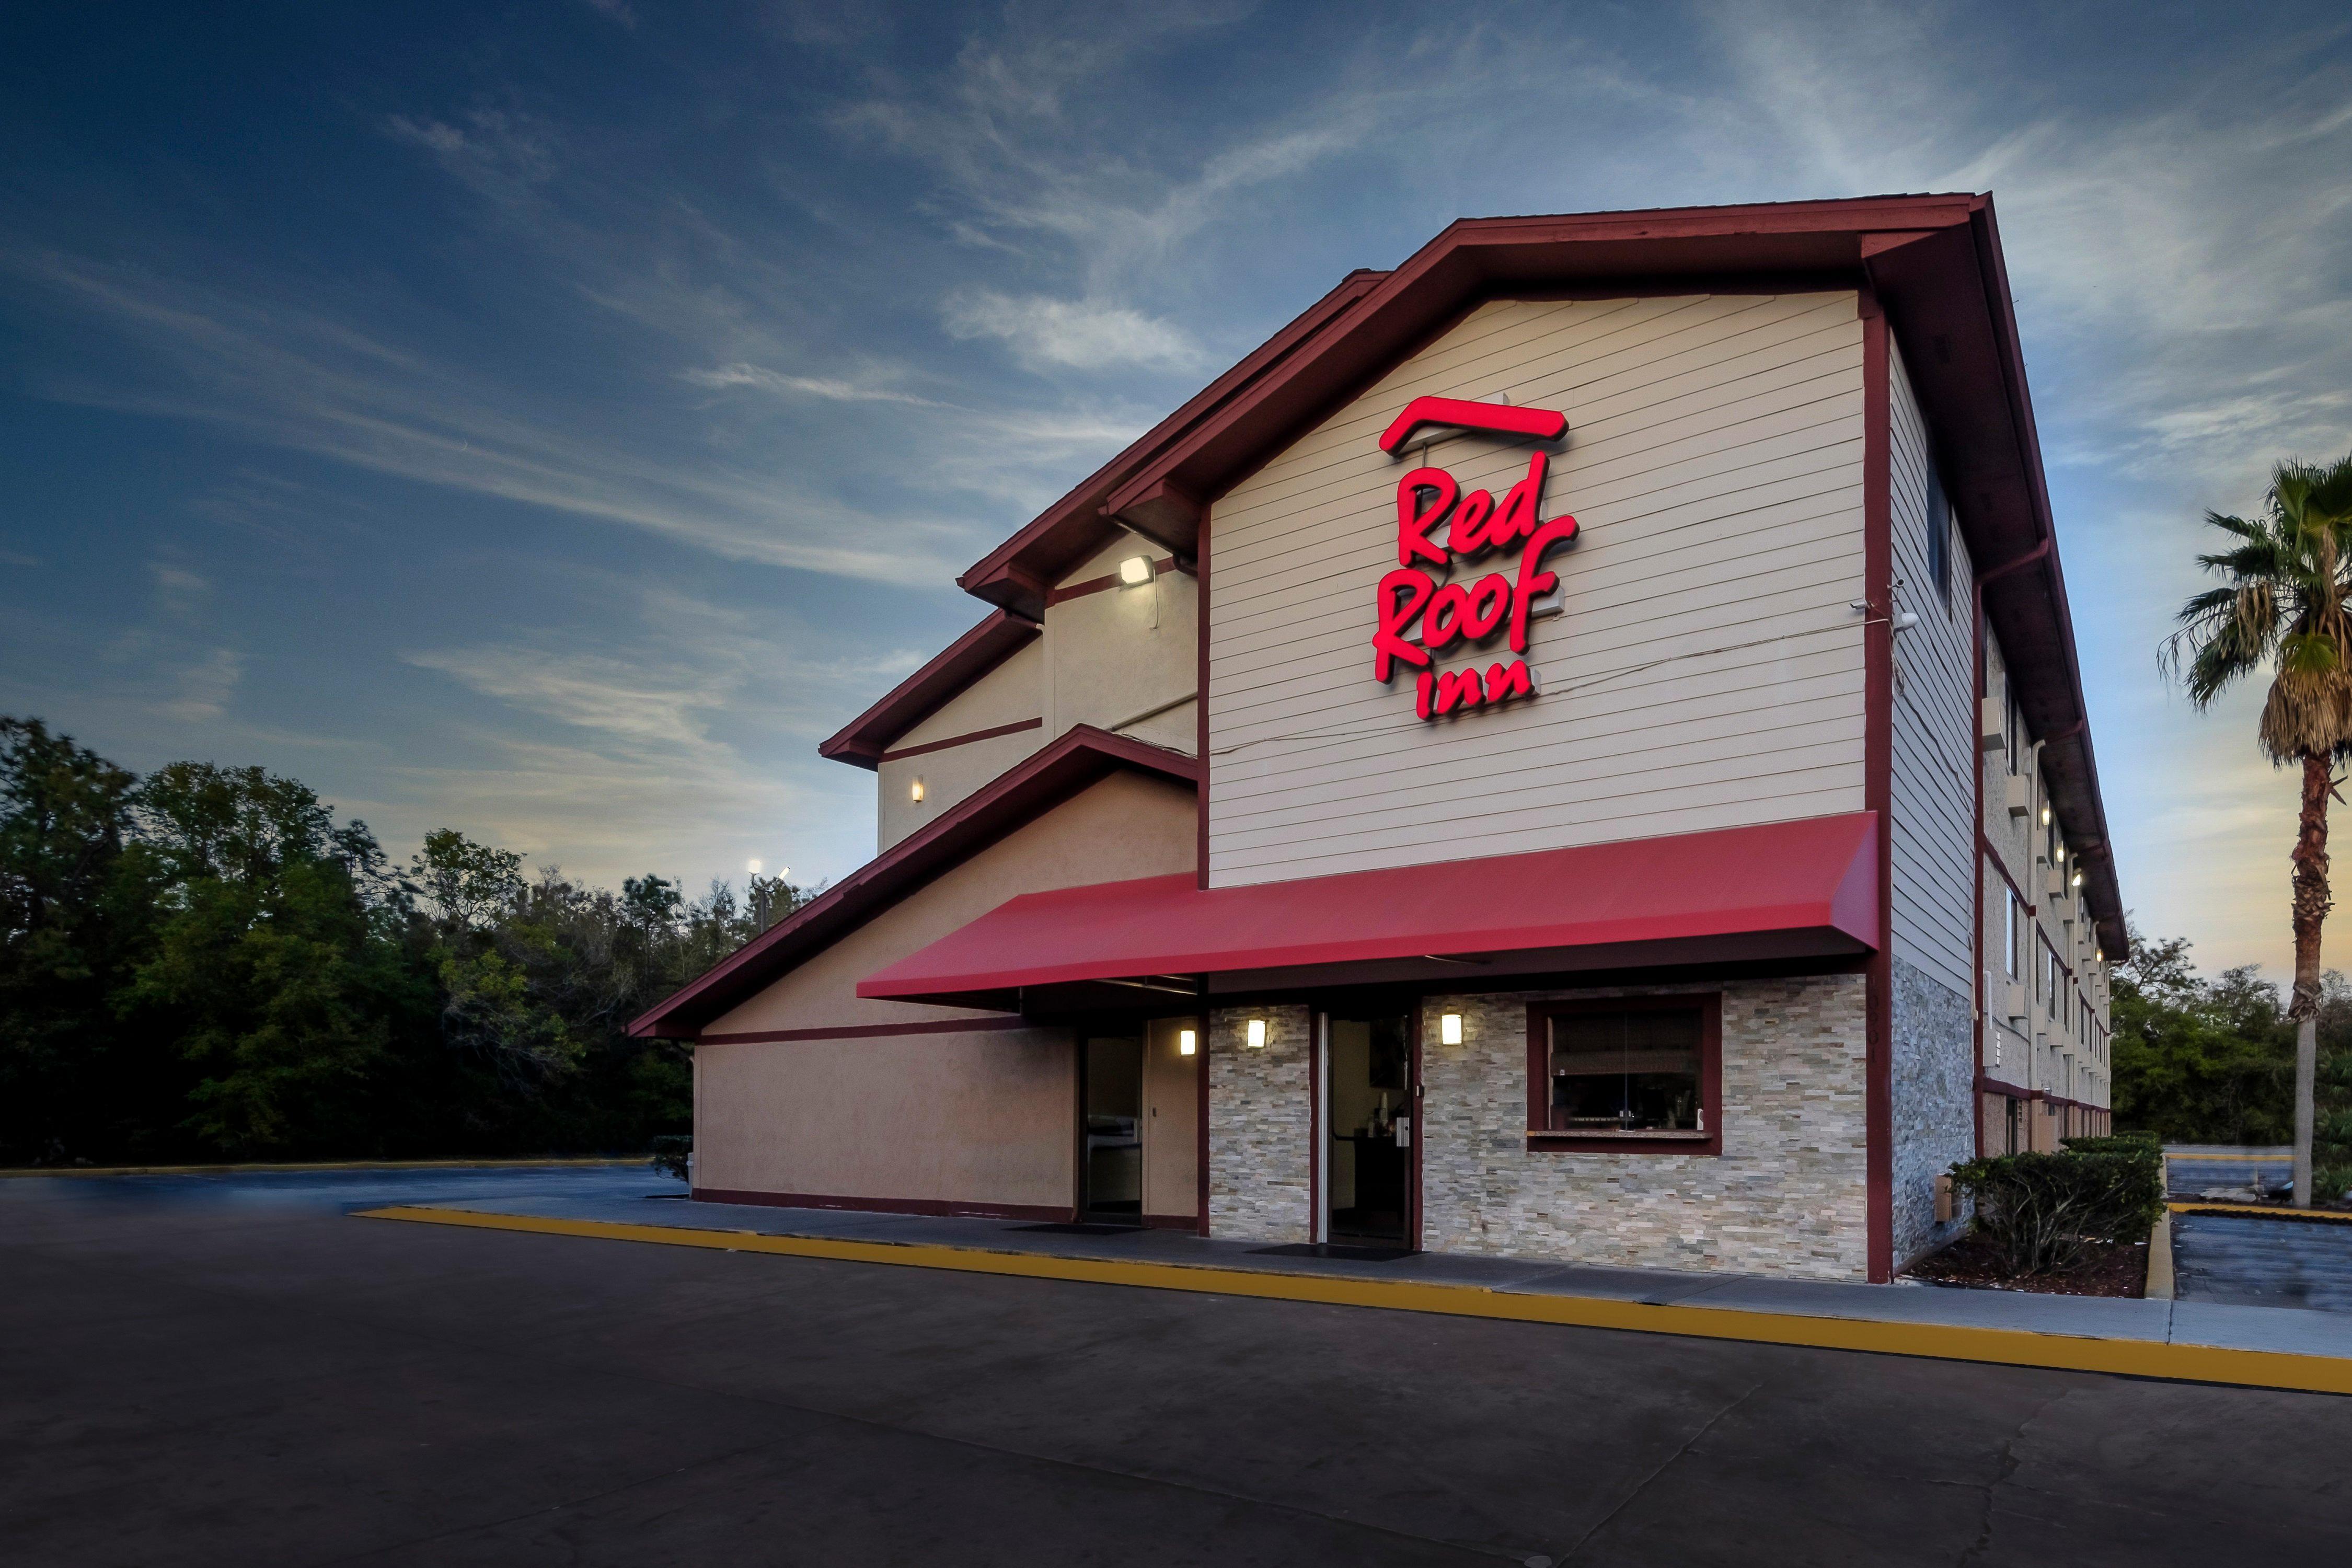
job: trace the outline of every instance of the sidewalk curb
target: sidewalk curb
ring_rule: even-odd
[[[511,1232],[628,1241],[700,1248],[1490,1319],[2304,1392],[2352,1394],[2352,1358],[1992,1329],[1633,1302],[1616,1299],[1513,1292],[1477,1287],[1229,1268],[1215,1265],[1079,1258],[939,1245],[844,1240],[519,1215],[408,1205],[353,1212],[353,1216]]]
[[[2176,1289],[2171,1229],[2171,1213],[2168,1208],[2152,1226],[2149,1241],[2147,1271],[2143,1293],[2147,1299],[2173,1300],[2176,1296]]]
[[[2191,1201],[2169,1201],[2167,1206],[2170,1213],[2247,1215],[2295,1222],[2352,1224],[2352,1212],[2305,1210],[2274,1205]]]

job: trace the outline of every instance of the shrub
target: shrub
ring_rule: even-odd
[[[2137,1241],[2147,1235],[2164,1208],[2165,1184],[2160,1148],[2131,1139],[2089,1139],[2068,1141],[2104,1146],[2091,1149],[2072,1146],[2061,1153],[2032,1152],[1978,1159],[1952,1168],[1954,1186],[1975,1202],[1976,1228],[1999,1249],[2007,1268],[2018,1277],[2065,1271],[2082,1261],[2086,1251],[2097,1244]]]
[[[683,1181],[689,1180],[688,1157],[691,1152],[693,1141],[690,1135],[658,1135],[651,1140],[651,1163],[654,1169]]]

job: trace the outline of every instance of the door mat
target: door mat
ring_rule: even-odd
[[[1254,1253],[1271,1256],[1308,1257],[1363,1262],[1388,1262],[1413,1256],[1413,1250],[1407,1247],[1325,1243],[1321,1244],[1293,1244],[1249,1249]]]

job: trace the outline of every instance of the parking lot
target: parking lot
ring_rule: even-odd
[[[2340,1459],[2352,1447],[2352,1399],[357,1219],[347,1209],[495,1194],[675,1192],[642,1172],[562,1170],[0,1181],[0,1537],[20,1561],[65,1563],[2225,1563],[2336,1552],[2352,1530]]]

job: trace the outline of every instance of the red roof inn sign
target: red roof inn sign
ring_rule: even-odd
[[[1541,448],[1531,454],[1527,471],[1498,504],[1486,489],[1462,496],[1459,483],[1443,468],[1421,466],[1403,475],[1396,489],[1398,567],[1382,576],[1378,590],[1378,626],[1373,639],[1375,679],[1389,682],[1400,663],[1415,668],[1416,712],[1423,720],[1535,694],[1535,681],[1524,658],[1441,672],[1433,668],[1435,657],[1458,645],[1468,651],[1504,637],[1512,654],[1525,655],[1532,604],[1558,585],[1557,574],[1542,568],[1547,551],[1573,540],[1579,525],[1571,515],[1538,521],[1549,457]],[[1410,403],[1381,437],[1381,447],[1395,457],[1418,427],[1434,425],[1550,440],[1566,432],[1566,416],[1559,412],[1423,396]],[[1475,563],[1521,544],[1516,570],[1490,572],[1466,585],[1448,581],[1455,562]],[[1443,546],[1429,536],[1451,519]]]

